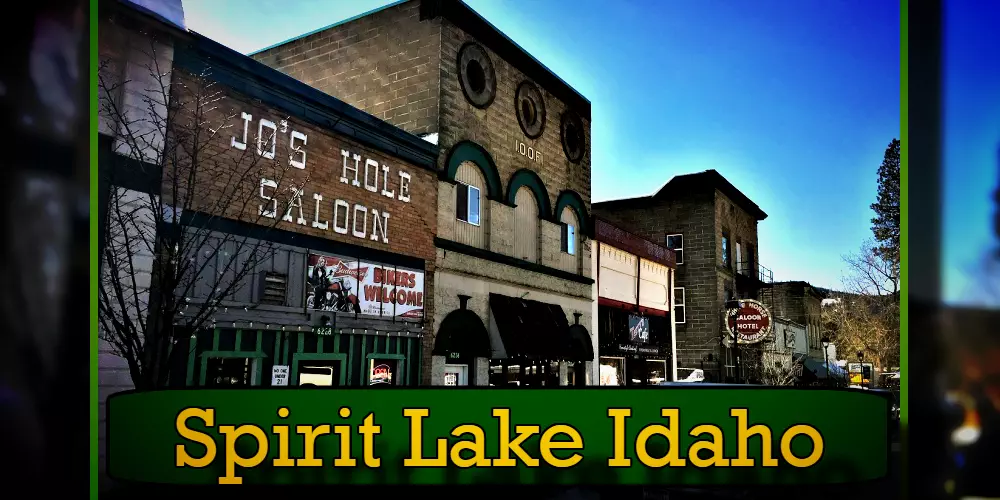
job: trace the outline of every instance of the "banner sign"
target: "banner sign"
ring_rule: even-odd
[[[357,484],[539,484],[810,485],[874,480],[887,474],[889,402],[883,397],[866,391],[826,389],[699,387],[695,385],[618,391],[589,388],[566,391],[539,389],[464,390],[459,388],[356,390],[261,389],[250,391],[200,389],[118,393],[108,398],[108,471],[112,479],[163,484]],[[374,363],[372,378],[383,378],[382,361]]]
[[[763,304],[754,300],[742,299],[738,301],[738,307],[727,309],[725,316],[725,326],[730,335],[734,337],[739,344],[753,344],[758,343],[765,339],[771,331],[772,324],[770,312]]]
[[[308,310],[332,311],[372,316],[419,320],[423,318],[424,272],[386,265],[372,261],[353,259],[341,256],[310,254],[308,258],[306,301]]]

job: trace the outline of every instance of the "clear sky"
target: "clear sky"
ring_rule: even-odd
[[[899,3],[885,0],[794,1],[650,0],[466,0],[469,5],[592,102],[592,196],[595,201],[652,194],[672,176],[715,168],[770,215],[759,226],[759,263],[772,269],[777,280],[807,280],[818,286],[840,288],[844,269],[842,256],[855,250],[870,236],[871,203],[876,199],[877,168],[890,141],[900,134]],[[243,53],[251,52],[389,3],[383,0],[215,0],[184,2],[187,27]]]
[[[997,249],[991,224],[995,207],[992,196],[998,185],[997,174],[1000,162],[1000,65],[995,64],[1000,51],[1000,34],[997,30],[996,20],[1000,14],[1000,5],[994,2],[958,1],[945,3],[943,55],[944,95],[944,209],[942,246],[943,294],[946,301],[953,303],[1000,305],[1000,296],[984,293],[980,286],[982,279],[1000,279],[996,276],[984,276],[983,268],[979,266],[989,249]]]

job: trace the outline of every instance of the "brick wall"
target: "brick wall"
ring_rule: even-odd
[[[607,218],[652,241],[666,244],[665,237],[669,234],[683,234],[683,263],[677,265],[675,286],[684,288],[686,321],[677,325],[677,356],[679,368],[701,368],[701,362],[708,353],[717,359],[720,353],[719,340],[722,333],[721,314],[726,289],[736,290],[733,271],[721,268],[722,235],[724,228],[731,237],[731,252],[735,251],[735,240],[748,242],[754,247],[754,262],[757,254],[757,220],[718,190],[714,192],[693,192],[668,198],[649,198],[647,203],[598,203],[594,205],[594,214]],[[713,367],[713,363],[705,363],[706,368]],[[730,261],[735,264],[734,252]]]
[[[393,6],[250,56],[309,85],[336,97],[351,105],[416,135],[436,132],[438,128],[438,106],[440,74],[440,24],[438,20],[420,21],[418,0]]]
[[[218,134],[197,143],[203,159],[195,167],[199,175],[192,209],[214,213],[222,206],[227,206],[227,216],[249,222],[422,259],[425,263],[425,319],[433,318],[433,280],[435,249],[433,241],[437,223],[437,177],[434,172],[415,166],[342,136],[336,135],[280,111],[263,106],[216,84],[211,89],[225,96],[201,117],[205,124],[197,130],[221,130]],[[278,221],[258,215],[259,207],[268,203],[260,197],[261,177],[277,180],[278,188],[265,188],[264,193],[279,200],[278,219],[286,212],[281,207],[291,201],[291,187],[296,186],[302,189],[302,214],[306,224],[298,223],[299,211],[292,208],[293,221]],[[259,119],[269,120],[278,126],[275,161],[255,159]],[[348,214],[355,214],[355,204],[367,207],[367,223],[363,223],[365,214],[357,212],[358,229],[365,228],[366,238],[353,236],[354,225],[341,208],[335,221],[333,212],[335,200],[343,200],[352,208]],[[300,138],[295,141],[305,152],[305,169],[289,167],[289,156],[301,160],[300,154],[293,155],[288,145],[293,131],[303,133],[307,138],[304,147]],[[365,166],[369,158],[379,164],[376,192],[365,190]],[[384,243],[382,232],[373,240],[373,210],[389,214]],[[344,171],[344,150],[349,152],[348,166],[355,167],[354,155],[360,155],[357,178],[360,186],[353,185],[354,175],[348,171],[348,183],[340,182]],[[177,71],[174,76],[188,80],[184,93],[178,92],[178,99],[190,102],[199,87],[190,81],[192,77]],[[233,146],[233,137],[242,142],[243,112],[252,115],[244,151]],[[400,171],[409,174],[408,192],[409,202],[400,201]],[[319,205],[319,221],[328,223],[327,229],[313,227],[316,205],[314,193],[323,197]],[[164,196],[170,196],[174,191],[170,186],[170,168],[165,170]],[[388,166],[388,184],[384,186],[382,166]],[[333,227],[348,227],[348,234],[338,234]],[[390,199],[381,192],[386,187],[394,193]],[[283,132],[280,122],[287,118],[287,129]]]
[[[527,78],[516,68],[499,57],[488,47],[484,47],[494,66],[497,80],[495,99],[487,109],[481,110],[468,103],[461,88],[457,64],[458,52],[466,42],[477,40],[471,35],[466,33],[446,20],[441,20],[441,125],[439,142],[441,146],[442,162],[451,146],[462,140],[471,140],[481,145],[492,155],[505,188],[512,174],[518,169],[527,168],[536,172],[546,187],[553,208],[560,190],[573,189],[583,198],[586,208],[590,210],[591,180],[591,140],[589,120],[583,119],[586,142],[586,152],[578,165],[566,159],[561,143],[560,128],[560,115],[568,108],[544,88],[540,88],[546,108],[546,122],[542,135],[533,141],[525,136],[518,123],[515,106],[516,87]],[[542,153],[543,160],[539,162],[515,152],[515,139]]]
[[[434,172],[415,166],[375,149],[290,116],[286,112],[263,106],[214,83],[210,92],[221,92],[224,96],[200,117],[204,123],[198,130],[218,129],[219,133],[197,143],[203,160],[195,167],[199,175],[197,207],[206,210],[226,204],[217,198],[225,193],[233,193],[229,200],[242,203],[246,197],[247,207],[231,207],[230,212],[237,211],[247,217],[257,218],[258,206],[263,202],[258,188],[261,176],[280,181],[278,188],[268,188],[264,193],[279,199],[279,205],[290,201],[291,188],[295,186],[303,188],[303,213],[307,223],[277,222],[278,228],[433,261],[434,255],[433,236],[436,232],[437,180]],[[369,207],[366,238],[334,233],[333,204],[335,199]],[[277,125],[275,160],[254,159],[260,119],[267,119]],[[381,238],[372,240],[372,209],[389,213],[386,245]],[[293,153],[289,146],[292,132],[299,132],[307,137],[306,142],[296,139],[295,145],[305,151],[305,168],[291,168],[288,160],[290,156],[299,161],[303,156]],[[240,150],[232,144],[233,138],[242,141],[243,113],[251,114],[246,150]],[[184,75],[186,82],[185,93],[179,95],[185,103],[194,98],[199,84],[190,82],[190,75]],[[322,195],[318,220],[330,222],[330,229],[314,228],[315,208],[314,194]],[[357,165],[357,180],[361,185],[353,185],[354,173],[348,172],[348,182],[342,182],[345,149],[351,155],[346,164],[352,169]],[[400,171],[409,174],[408,202],[400,200]],[[249,187],[237,193],[232,188],[224,192],[220,188],[235,179],[243,181]],[[376,162],[369,173],[369,182],[374,183],[376,192],[370,192],[364,188],[367,160]],[[170,168],[165,170],[164,194],[170,193]],[[263,224],[275,223],[260,216],[257,221]],[[382,194],[384,188],[394,193],[390,198]],[[344,210],[340,210],[338,222],[343,225]],[[212,175],[215,179],[205,179],[202,170]],[[388,166],[387,184],[382,166]],[[287,120],[287,129],[282,131],[282,120]],[[298,218],[298,210],[292,210],[293,216]],[[355,155],[361,156],[356,164]],[[284,213],[279,207],[279,217]],[[271,133],[265,128],[265,136]]]
[[[823,359],[823,354],[821,342],[822,334],[821,306],[822,302],[820,295],[808,283],[800,282],[784,282],[775,284],[773,293],[774,299],[773,313],[777,316],[782,317],[806,326],[806,337],[809,355],[816,359]]]

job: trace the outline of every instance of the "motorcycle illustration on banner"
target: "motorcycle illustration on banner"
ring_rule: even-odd
[[[367,261],[327,255],[310,254],[307,263],[307,291],[306,302],[308,310],[350,313],[407,320],[421,320],[423,316],[424,273],[417,270],[405,269]]]
[[[362,273],[367,273],[367,268],[362,268],[355,265],[353,269],[345,264],[343,260],[335,257],[316,255],[310,255],[307,268],[309,289],[306,301],[308,310],[361,313],[360,301],[354,291],[355,286],[359,281],[358,276]]]

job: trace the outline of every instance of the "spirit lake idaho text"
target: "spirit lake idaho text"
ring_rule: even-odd
[[[401,411],[409,423],[409,454],[402,465],[409,468],[454,466],[459,468],[482,467],[538,467],[543,462],[552,467],[567,468],[575,466],[583,460],[584,436],[570,424],[556,424],[543,428],[538,425],[512,425],[510,408],[496,408],[491,411],[498,429],[499,454],[494,458],[486,455],[487,437],[483,426],[474,424],[457,425],[449,436],[436,439],[436,453],[424,455],[424,420],[431,416],[428,408],[408,408]],[[649,423],[640,429],[634,440],[626,439],[626,426],[632,410],[625,408],[609,408],[606,414],[610,419],[608,432],[613,434],[613,455],[607,458],[607,466],[614,468],[632,467],[632,459],[627,456],[627,448],[631,448],[641,465],[652,468],[673,467],[758,467],[757,461],[749,456],[750,438],[759,436],[762,449],[760,467],[778,467],[779,461],[772,449],[772,430],[763,424],[749,425],[749,409],[732,408],[729,415],[736,420],[737,458],[725,458],[723,430],[717,425],[704,423],[690,428],[689,435],[697,438],[682,456],[680,448],[680,409],[666,407],[660,411],[665,423]],[[270,464],[275,467],[358,467],[379,468],[383,462],[375,454],[375,439],[383,430],[376,422],[374,413],[368,413],[356,429],[347,424],[295,425],[272,425],[270,432],[279,442]],[[180,411],[175,422],[176,433],[182,438],[196,445],[178,444],[175,449],[175,465],[180,468],[203,468],[214,464],[219,454],[213,435],[189,427],[189,421],[198,421],[207,429],[215,428],[224,438],[224,448],[221,453],[226,474],[218,478],[219,484],[242,484],[237,468],[248,469],[263,465],[269,454],[270,437],[263,427],[254,424],[222,425],[217,421],[215,409],[190,407]],[[809,425],[798,423],[781,432],[778,456],[787,464],[800,468],[811,467],[821,460],[824,450],[824,441],[820,431]],[[315,455],[317,439],[330,439],[333,433],[339,442],[338,454],[327,462]],[[668,440],[669,450],[664,457],[651,456],[647,450],[648,441],[654,437]],[[811,441],[811,452],[806,456],[796,456],[791,449],[792,440],[800,436]],[[242,436],[252,438],[256,443],[256,452],[249,457],[237,452],[236,443]],[[300,440],[304,453],[301,458],[290,458],[291,439]],[[532,456],[523,449],[524,444],[535,437],[539,439],[538,456]],[[353,436],[361,438],[361,458],[351,452]],[[277,409],[277,416],[283,420],[291,416],[290,408],[281,407]],[[341,407],[337,413],[343,420],[351,417],[351,408]]]

